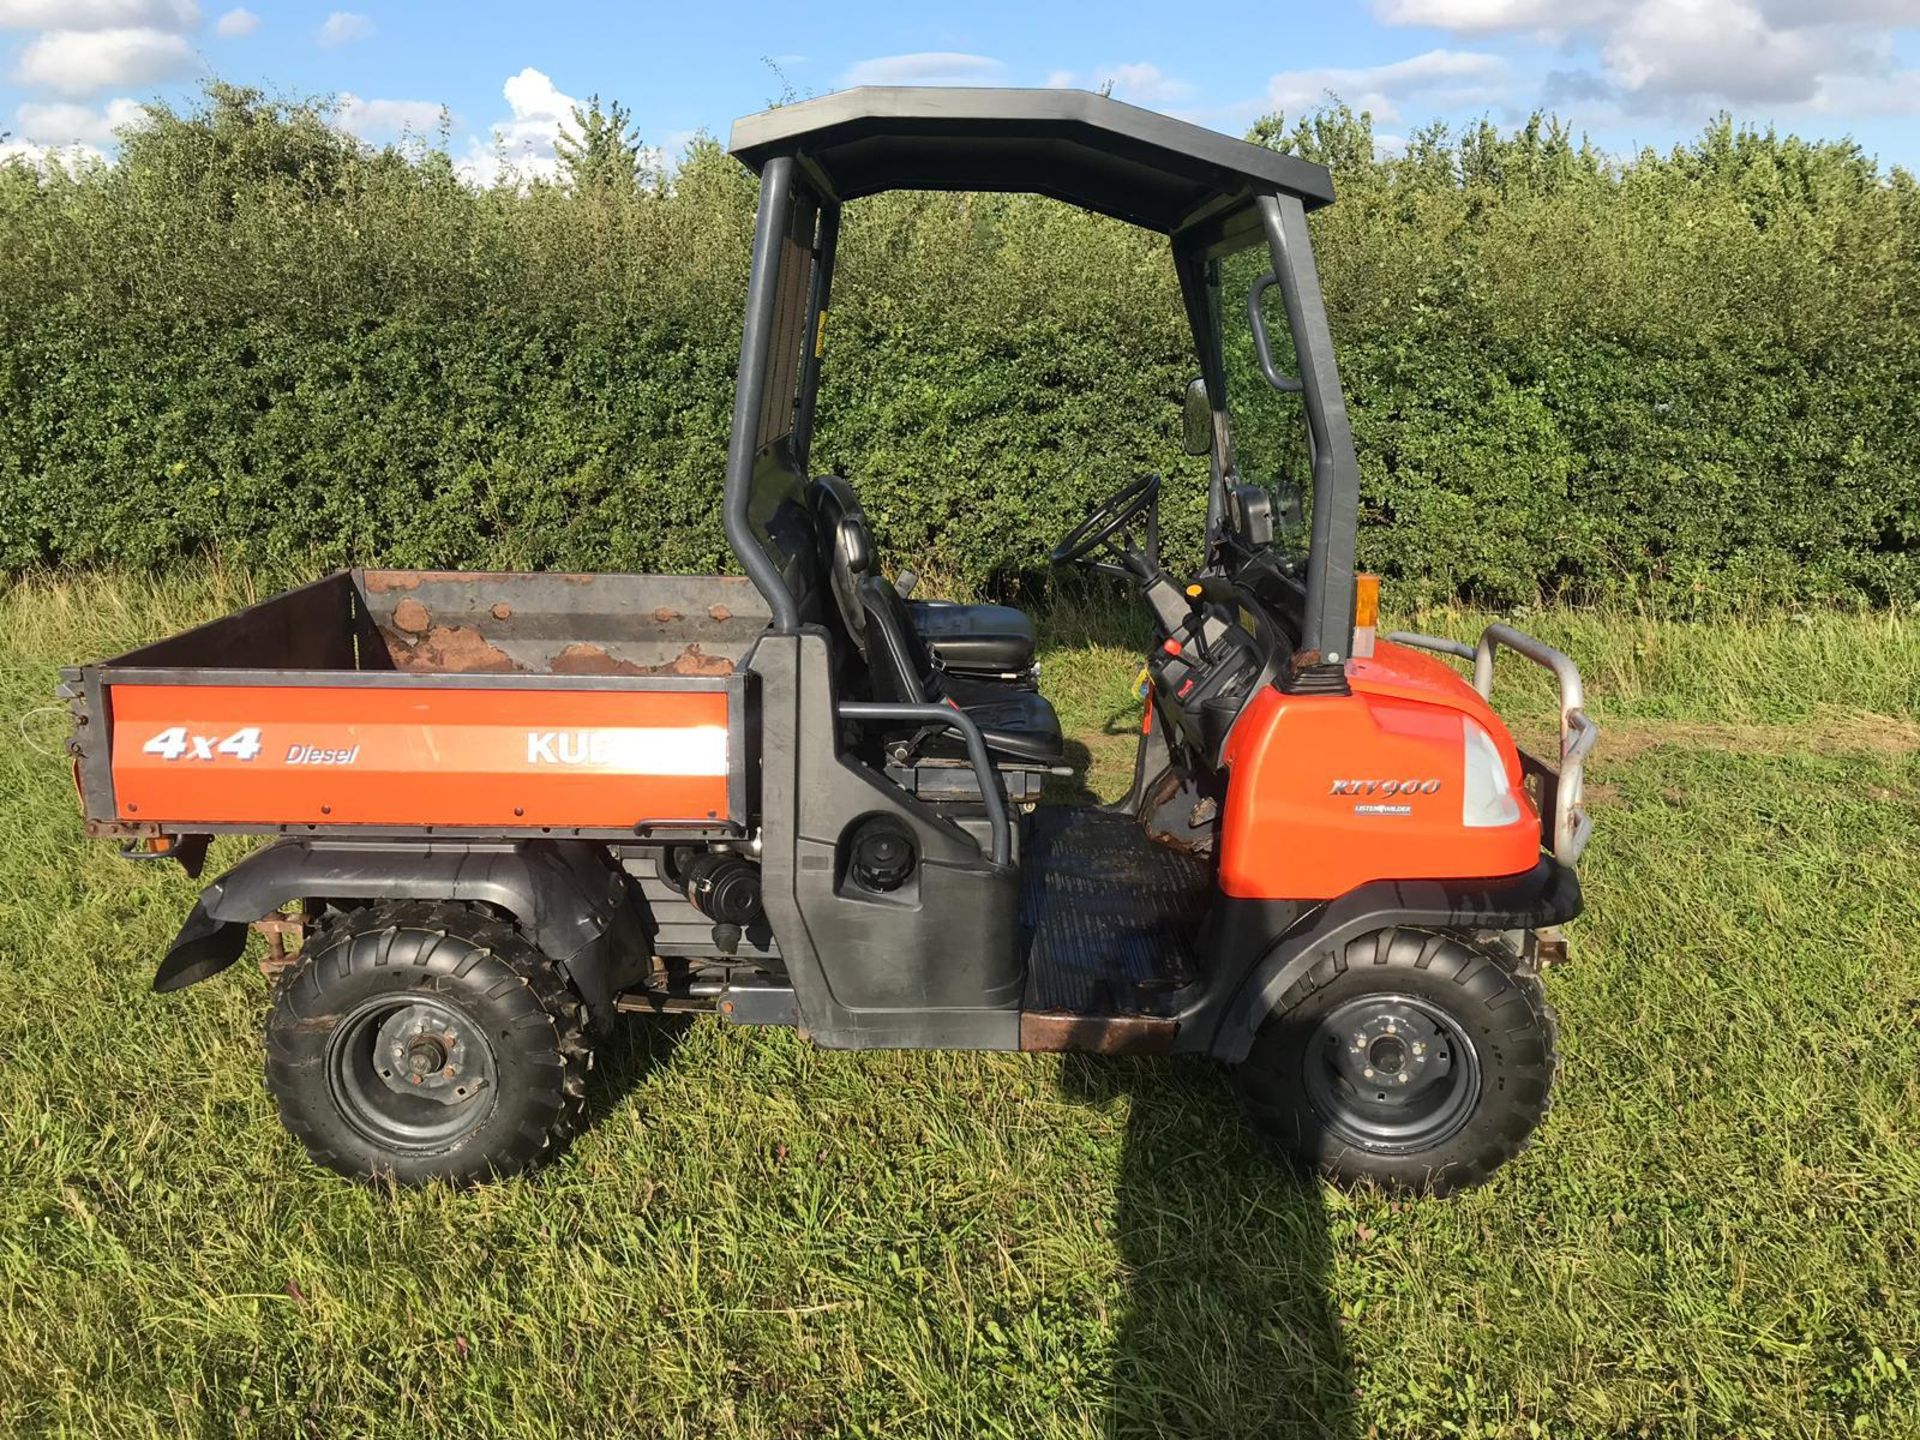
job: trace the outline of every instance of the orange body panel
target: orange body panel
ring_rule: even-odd
[[[111,687],[115,807],[119,819],[164,823],[628,828],[642,821],[707,821],[728,816],[728,696],[716,691],[153,685],[128,683]]]
[[[1291,696],[1268,687],[1248,702],[1227,740],[1224,757],[1231,774],[1220,840],[1220,885],[1225,894],[1243,898],[1325,900],[1377,879],[1485,878],[1523,873],[1539,860],[1541,823],[1524,789],[1518,752],[1505,725],[1470,685],[1446,665],[1413,650],[1381,641],[1373,657],[1348,662],[1348,696]],[[1463,714],[1485,728],[1506,762],[1509,782],[1520,799],[1521,818],[1511,825],[1472,829],[1461,822],[1464,770]]]

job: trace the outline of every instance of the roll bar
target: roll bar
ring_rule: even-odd
[[[799,627],[798,602],[754,533],[749,514],[752,474],[759,443],[757,428],[771,363],[771,339],[776,325],[781,244],[793,199],[793,160],[783,156],[769,161],[762,172],[760,201],[757,215],[726,470],[723,524],[729,545],[771,609],[771,630],[790,634]]]
[[[915,721],[958,731],[964,740],[988,816],[991,841],[989,857],[994,865],[1009,865],[1011,858],[1011,828],[1006,803],[978,724],[963,711],[945,704],[842,701],[835,707],[840,718],[855,721]]]

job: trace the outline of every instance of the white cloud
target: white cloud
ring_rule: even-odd
[[[529,66],[506,80],[502,90],[512,116],[491,126],[487,138],[475,138],[458,164],[459,173],[473,184],[490,185],[511,174],[532,178],[554,179],[560,169],[554,143],[560,133],[576,138],[579,133],[571,114],[578,101],[558,89],[546,74]]]
[[[1894,70],[1881,77],[1866,79],[1847,77],[1823,79],[1808,108],[1817,113],[1847,116],[1865,114],[1897,116],[1920,115],[1920,69]]]
[[[258,15],[246,8],[236,8],[221,15],[214,27],[217,35],[226,39],[243,38],[254,33],[261,23]]]
[[[1375,11],[1387,24],[1424,26],[1445,29],[1458,34],[1487,35],[1505,32],[1528,31],[1550,34],[1602,22],[1626,6],[1626,0],[1377,0]]]
[[[1643,113],[1697,111],[1706,104],[1760,105],[1820,111],[1847,95],[1856,113],[1898,113],[1912,108],[1894,67],[1893,30],[1920,24],[1917,0],[1376,0],[1376,12],[1388,23],[1439,27],[1463,35],[1510,34],[1548,41],[1569,54],[1586,54],[1593,71],[1557,69],[1545,77],[1548,101],[1608,99],[1625,110]]]
[[[315,42],[324,48],[336,48],[371,36],[376,29],[370,17],[357,12],[335,11],[329,14],[316,33]]]
[[[406,134],[423,135],[430,133],[438,126],[443,108],[439,102],[422,100],[366,99],[347,93],[340,97],[335,119],[339,127],[362,139],[377,140]]]
[[[1113,92],[1117,97],[1148,105],[1176,103],[1192,97],[1193,88],[1188,82],[1167,76],[1153,63],[1140,62],[1115,66],[1103,74],[1104,78],[1112,82]]]
[[[106,163],[106,155],[95,147],[84,145],[58,146],[45,146],[27,142],[0,142],[0,165],[17,160],[43,171],[55,164],[71,172],[93,163]]]
[[[648,161],[650,157],[663,167],[677,168],[689,146],[706,135],[703,128],[673,130],[656,150],[643,151],[642,162]]]
[[[147,117],[144,109],[136,100],[122,97],[109,101],[103,110],[71,102],[23,103],[16,110],[16,124],[23,141],[37,146],[62,149],[75,146],[93,148],[113,144],[118,130],[143,124]]]
[[[1613,30],[1601,49],[1606,69],[1626,95],[1648,105],[1706,95],[1737,101],[1806,102],[1818,94],[1823,75],[1866,73],[1877,67],[1865,38],[1846,26],[1826,25],[1775,29],[1749,0],[1668,0],[1660,5],[1637,5]]]
[[[184,31],[196,28],[201,18],[196,0],[0,0],[0,28],[77,30],[82,31],[145,27]]]
[[[1145,61],[1102,67],[1079,73],[1064,69],[1051,71],[1045,83],[1048,88],[1084,88],[1092,90],[1109,89],[1116,98],[1143,105],[1172,105],[1192,97],[1193,87],[1188,82],[1167,76],[1154,64]]]
[[[185,37],[149,26],[85,31],[60,29],[43,32],[21,52],[12,76],[21,85],[78,97],[110,88],[129,88],[177,78],[199,68],[200,62]]]
[[[860,60],[843,73],[838,83],[842,87],[865,86],[900,86],[942,84],[959,85],[991,83],[1002,75],[1005,66],[999,60],[984,56],[959,52],[916,52]]]
[[[1269,78],[1267,104],[1275,110],[1293,113],[1313,109],[1334,95],[1355,109],[1371,111],[1376,120],[1391,123],[1401,118],[1399,101],[1416,99],[1430,106],[1446,108],[1492,104],[1501,96],[1507,76],[1507,62],[1500,56],[1484,52],[1437,49],[1396,62],[1365,68],[1330,68],[1281,72]]]

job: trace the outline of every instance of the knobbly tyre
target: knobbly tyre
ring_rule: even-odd
[[[1495,624],[1474,647],[1374,632],[1377,588],[1354,572],[1357,469],[1305,219],[1333,196],[1325,169],[1089,93],[861,88],[741,119],[731,149],[761,180],[725,488],[725,526],[740,578],[346,571],[117,659],[62,673],[88,833],[199,869],[213,834],[278,837],[207,886],[157,971],[156,990],[177,991],[233,964],[253,923],[301,935],[266,1021],[267,1081],[286,1124],[318,1161],[350,1176],[466,1182],[526,1169],[557,1151],[577,1125],[594,1038],[623,1013],[710,1012],[729,1024],[796,1026],[818,1045],[1207,1055],[1234,1067],[1252,1125],[1280,1151],[1337,1178],[1439,1193],[1482,1180],[1520,1149],[1547,1111],[1558,1053],[1539,971],[1580,906],[1581,768],[1594,737],[1573,663],[1531,637]],[[1132,479],[1094,507],[1052,556],[1124,578],[1153,614],[1156,630],[1132,791],[1112,807],[1046,803],[1041,784],[1063,767],[1060,725],[1034,684],[1032,628],[1018,610],[913,599],[882,572],[853,484],[809,467],[842,206],[883,190],[940,188],[1038,192],[1167,235],[1196,351],[1184,418],[1187,450],[1211,457],[1204,556],[1185,582],[1161,567],[1155,477]],[[1266,382],[1301,399],[1312,449],[1312,525],[1304,557],[1275,542],[1275,497],[1234,466],[1220,320],[1221,258],[1251,246],[1272,264],[1248,305]],[[1525,756],[1489,702],[1497,656],[1511,651],[1554,672],[1561,692],[1558,755]],[[1277,290],[1297,375],[1276,364],[1261,305]],[[1471,662],[1468,681],[1434,650]]]

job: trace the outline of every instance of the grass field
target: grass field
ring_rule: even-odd
[[[96,581],[18,587],[0,600],[0,1120],[0,1434],[527,1435],[1908,1436],[1920,1433],[1920,989],[1920,623],[1830,616],[1710,629],[1566,613],[1526,620],[1582,660],[1604,734],[1592,774],[1597,825],[1572,965],[1549,976],[1567,1058],[1557,1106],[1534,1148],[1487,1187],[1447,1203],[1402,1203],[1300,1183],[1253,1153],[1219,1074],[1206,1065],[977,1055],[839,1054],[713,1024],[625,1032],[597,1072],[594,1126],[553,1172],[468,1193],[371,1194],[312,1169],[278,1128],[259,1079],[265,983],[249,966],[174,998],[149,994],[150,971],[194,891],[172,867],[126,865],[79,833],[50,695],[57,664],[97,657],[231,605],[236,585]],[[1123,627],[1078,610],[1053,617],[1045,677],[1105,793],[1126,773],[1134,668]],[[1538,729],[1547,695],[1528,681],[1501,702]],[[1469,634],[1478,617],[1438,615],[1422,624]]]

